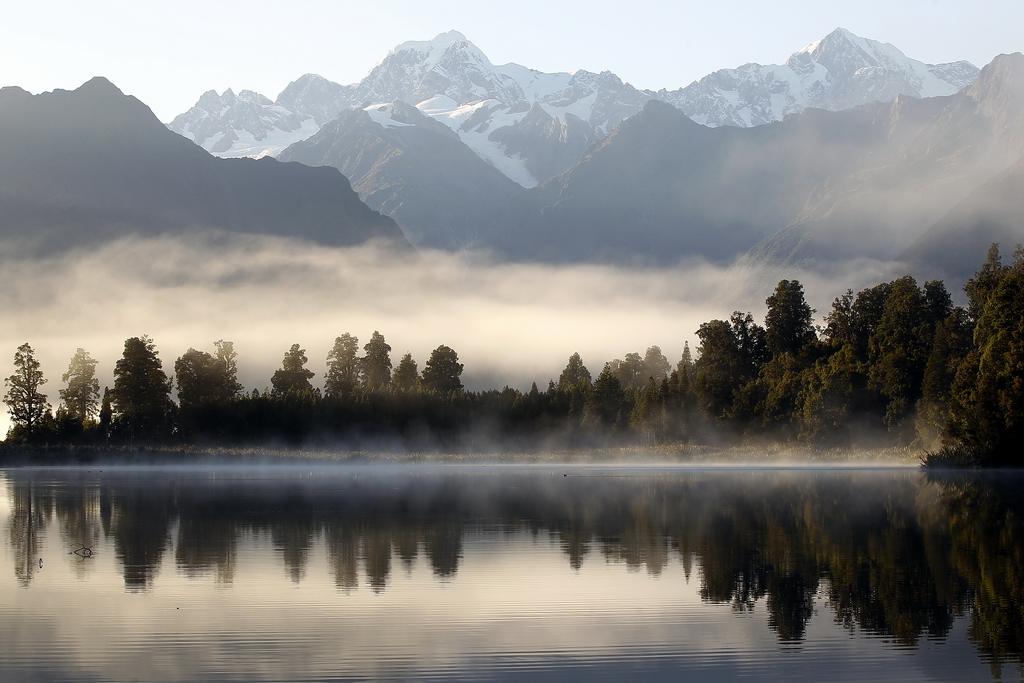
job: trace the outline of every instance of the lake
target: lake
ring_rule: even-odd
[[[0,680],[18,681],[638,680],[1024,680],[1024,479],[1017,474],[937,476],[912,468],[820,469],[355,464],[335,466],[25,468],[0,470]]]

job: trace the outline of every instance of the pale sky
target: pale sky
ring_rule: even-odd
[[[1024,2],[1020,0],[801,0],[773,3],[761,0],[588,2],[573,0],[510,0],[506,2],[401,0],[362,2],[342,0],[178,0],[169,4],[132,0],[10,0],[4,8],[0,25],[0,85],[18,85],[34,93],[60,88],[71,89],[100,74],[149,105],[163,122],[188,109],[205,90],[252,89],[274,99],[289,82],[310,71],[343,84],[357,83],[394,45],[409,40],[427,40],[451,28],[462,32],[496,64],[513,62],[542,71],[609,70],[639,88],[679,88],[714,70],[750,62],[781,63],[795,51],[840,26],[866,38],[892,43],[910,57],[931,63],[965,59],[981,67],[999,53],[1024,50]]]

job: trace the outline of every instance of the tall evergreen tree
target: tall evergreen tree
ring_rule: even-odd
[[[98,362],[84,349],[78,348],[71,360],[67,371],[62,376],[62,381],[66,383],[66,388],[59,391],[66,413],[79,422],[84,424],[95,418],[98,413],[100,395],[99,390],[99,383],[95,376],[95,370]]]
[[[693,388],[702,412],[709,418],[720,418],[725,416],[731,408],[733,393],[748,378],[748,370],[731,325],[723,320],[713,320],[702,324],[696,333],[700,342],[698,349],[698,357],[694,364]]]
[[[770,354],[767,346],[765,329],[755,323],[752,314],[735,311],[731,317],[730,321],[736,343],[744,364],[746,374],[752,377],[756,375],[762,365],[769,360]]]
[[[243,386],[237,381],[237,354],[232,341],[218,340],[214,342],[215,348],[215,361],[218,374],[218,400],[227,400],[240,396],[243,392]]]
[[[566,366],[559,376],[557,387],[559,391],[569,392],[582,386],[590,387],[592,379],[591,374],[584,364],[579,352],[572,354],[569,358]]]
[[[768,308],[765,320],[765,340],[769,352],[773,357],[787,352],[796,355],[808,344],[816,339],[813,323],[813,311],[805,300],[802,286],[797,280],[781,280],[773,293],[766,301]]]
[[[687,380],[692,377],[693,369],[694,364],[691,351],[689,347],[688,342],[684,342],[684,348],[680,359],[677,364],[676,369],[679,374],[678,381],[683,381],[683,375],[686,375]]]
[[[933,449],[944,434],[949,415],[949,403],[957,369],[972,347],[972,328],[966,309],[954,308],[947,318],[940,324],[936,326],[931,347],[922,380],[921,397],[917,404],[917,430],[918,440],[924,448]]]
[[[647,378],[653,378],[658,385],[663,379],[666,378],[671,368],[672,367],[659,346],[653,345],[646,350],[643,362],[643,375]]]
[[[1024,463],[1020,445],[1024,440],[1024,251],[1017,249],[1012,266],[1002,267],[992,256],[968,287],[971,305],[978,316],[974,334],[974,349],[961,364],[957,372],[950,409],[951,436],[967,444],[979,447],[990,453],[994,464],[1019,466]]]
[[[379,390],[386,389],[390,386],[392,365],[390,358],[391,346],[386,343],[384,336],[377,331],[374,331],[369,342],[364,347],[365,355],[362,361],[362,367],[364,386],[370,390]]]
[[[173,405],[170,400],[171,381],[164,372],[153,341],[147,335],[126,339],[122,356],[114,366],[114,385],[111,395],[115,429],[129,440],[158,440],[170,434]]]
[[[464,367],[459,361],[458,354],[452,349],[444,344],[433,350],[425,365],[421,379],[422,386],[426,391],[441,394],[461,391],[463,386],[460,380]]]
[[[358,356],[358,338],[346,332],[337,338],[327,357],[327,371],[325,375],[324,394],[329,397],[341,397],[349,395],[359,386],[360,376],[360,362]]]
[[[50,406],[46,396],[39,391],[40,387],[47,382],[43,375],[39,361],[35,357],[34,350],[27,342],[18,347],[14,356],[15,373],[5,379],[6,392],[3,399],[8,408],[10,418],[15,428],[20,428],[28,439],[32,438],[43,420],[50,413]]]
[[[104,387],[99,414],[99,427],[100,433],[103,438],[109,438],[113,424],[113,409],[112,405],[113,399],[109,387]]]
[[[976,322],[980,319],[985,305],[991,295],[1010,267],[1002,265],[998,243],[992,243],[989,248],[986,261],[978,272],[965,284],[964,289],[968,297],[968,312],[972,320]]]
[[[642,388],[646,385],[645,369],[643,359],[639,353],[631,352],[626,354],[623,359],[616,359],[610,362],[609,368],[619,381],[622,388],[626,390],[638,390]]]
[[[310,379],[316,374],[304,367],[308,361],[303,348],[302,350],[298,344],[293,344],[284,355],[281,368],[275,371],[271,379],[272,391],[273,396],[282,396],[290,392],[297,393],[313,391]]]
[[[913,277],[905,276],[890,283],[875,331],[869,339],[869,375],[873,385],[885,397],[884,422],[892,430],[910,428],[904,419],[909,417],[921,394],[921,384],[930,349],[934,326],[929,319],[929,311],[925,297]],[[912,436],[909,431],[902,436],[908,439]]]
[[[412,357],[411,353],[407,352],[401,359],[392,377],[392,386],[399,391],[408,392],[416,388],[420,380],[419,376],[417,363]]]
[[[630,425],[642,433],[647,445],[652,445],[658,438],[663,416],[663,397],[659,390],[654,377],[649,377],[647,385],[639,392],[630,415]]]
[[[602,371],[595,380],[593,390],[588,396],[585,406],[585,422],[609,427],[620,426],[624,422],[623,413],[626,407],[626,401],[621,381],[613,371],[610,363],[606,363]]]
[[[223,404],[238,396],[242,388],[236,377],[236,356],[232,342],[215,341],[216,355],[191,348],[175,361],[175,374],[177,382],[179,402],[182,408],[190,408],[205,404]]]

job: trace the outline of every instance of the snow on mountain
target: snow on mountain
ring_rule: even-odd
[[[486,56],[458,31],[448,31],[428,41],[410,41],[396,46],[357,84],[342,86],[310,73],[288,85],[275,101],[249,91],[204,94],[194,108],[174,119],[168,127],[220,156],[276,156],[288,144],[307,139],[341,112],[373,106],[380,124],[389,125],[379,107],[384,103],[406,102],[453,130],[479,156],[524,187],[531,187],[568,169],[590,145],[655,98],[671,103],[701,125],[748,127],[776,121],[809,107],[838,110],[875,101],[888,101],[901,94],[919,98],[952,94],[974,81],[979,70],[965,61],[931,66],[904,56],[895,46],[862,38],[840,28],[793,54],[784,65],[749,65],[718,71],[676,91],[639,91],[609,72],[542,73],[517,64],[492,65]]]
[[[223,157],[250,157],[274,156],[290,144],[314,134],[319,127],[313,119],[302,115],[255,92],[244,90],[237,95],[230,88],[221,95],[211,90],[204,93],[193,108],[175,118],[168,126],[171,130],[192,140],[213,154]]]
[[[341,112],[350,109],[351,92],[355,86],[342,86],[315,74],[306,74],[291,83],[278,95],[276,104],[295,112],[304,118],[311,118],[317,125],[321,126],[337,117]]]
[[[951,95],[973,82],[980,71],[968,62],[929,65],[909,58],[892,45],[859,37],[844,29],[838,28],[826,36],[794,53],[784,65],[746,64],[737,68],[717,71],[677,91],[659,91],[656,96],[682,110],[696,122],[711,126],[727,125],[744,127],[764,125],[809,107],[837,111],[872,102],[889,101],[901,94],[917,98]]]

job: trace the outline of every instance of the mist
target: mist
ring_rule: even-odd
[[[238,353],[238,377],[246,391],[265,389],[291,343],[305,348],[316,386],[322,386],[327,354],[337,336],[349,331],[363,343],[378,329],[391,346],[394,364],[408,351],[422,369],[431,351],[443,343],[455,349],[465,367],[463,382],[469,391],[508,386],[524,390],[557,378],[571,354],[578,351],[594,377],[608,360],[657,344],[674,365],[687,342],[695,353],[699,324],[742,309],[763,320],[766,300],[780,277],[800,279],[819,320],[840,293],[879,282],[886,265],[870,261],[851,262],[827,275],[806,271],[775,272],[746,267],[723,268],[696,259],[659,269],[587,264],[563,266],[496,262],[483,252],[399,252],[378,246],[327,248],[281,237],[200,234],[125,239],[55,257],[28,259],[8,253],[0,257],[0,314],[7,323],[0,329],[0,370],[5,378],[13,371],[12,359],[18,344],[31,343],[48,381],[42,388],[56,408],[62,376],[76,348],[85,348],[98,361],[97,374],[101,387],[113,385],[113,368],[127,338],[145,334],[154,340],[166,373],[173,375],[174,360],[191,347],[212,352],[214,340],[232,340]],[[0,429],[9,427],[4,412]]]

